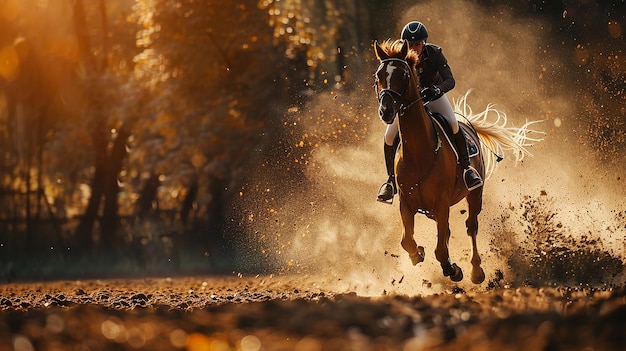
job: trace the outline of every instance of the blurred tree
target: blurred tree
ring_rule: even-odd
[[[105,245],[112,246],[116,241],[118,203],[117,198],[119,191],[117,176],[120,172],[126,152],[125,145],[130,129],[139,116],[141,91],[133,85],[132,59],[136,53],[135,40],[136,27],[125,19],[133,0],[106,1],[90,2],[61,0],[53,5],[47,2],[8,0],[0,3],[3,30],[0,41],[3,62],[12,62],[0,68],[0,100],[7,102],[0,119],[0,130],[7,135],[3,145],[1,189],[8,195],[0,197],[0,205],[13,212],[5,217],[14,219],[25,218],[27,243],[37,243],[41,241],[31,240],[44,208],[53,220],[56,212],[63,216],[81,213],[85,189],[80,185],[92,179],[88,206],[75,233],[82,246],[88,248],[92,245],[94,223],[97,218],[102,217],[100,237]],[[16,233],[21,232],[16,223],[11,228]],[[54,242],[60,245],[61,237]],[[45,241],[40,246],[49,246]]]
[[[290,189],[305,185],[302,174],[305,164],[299,163],[308,146],[298,146],[302,135],[301,126],[285,117],[289,107],[302,106],[310,95],[310,89],[341,88],[361,63],[359,50],[370,45],[361,43],[362,13],[356,1],[261,2],[250,0],[225,3],[219,1],[113,0],[61,0],[54,4],[36,0],[6,0],[0,3],[0,55],[7,64],[0,66],[0,137],[2,172],[0,186],[8,194],[0,199],[0,219],[25,218],[29,227],[47,207],[47,214],[80,218],[72,234],[65,233],[53,241],[71,246],[67,239],[75,240],[78,250],[90,251],[96,244],[110,250],[130,239],[120,228],[120,215],[131,215],[140,191],[151,176],[160,179],[154,195],[163,211],[180,208],[180,219],[193,220],[202,242],[236,240],[227,236],[238,224],[233,209],[247,191],[263,191],[265,184],[253,184],[252,170],[270,173],[267,182],[284,185],[271,195],[274,200],[291,194]]]
[[[144,52],[137,56],[136,74],[150,91],[153,113],[149,127],[138,130],[134,136],[132,162],[139,170],[138,175],[156,173],[166,175],[164,186],[171,188],[190,187],[194,193],[197,186],[205,195],[200,211],[205,213],[210,233],[200,233],[204,242],[208,242],[207,236],[222,235],[223,224],[229,221],[224,217],[229,203],[238,194],[235,190],[250,166],[258,161],[271,135],[280,134],[281,112],[285,105],[287,88],[297,76],[286,74],[290,62],[283,57],[284,45],[274,42],[267,15],[258,9],[256,1],[241,1],[225,3],[220,1],[185,1],[148,0],[136,2],[134,15],[137,21],[142,27],[138,41]]]
[[[346,76],[347,70],[357,75],[362,72],[363,59],[360,55],[363,49],[369,49],[371,41],[363,39],[370,37],[370,7],[376,5],[377,1],[372,1],[363,6],[360,2],[353,0],[286,0],[282,1],[268,0],[260,0],[258,5],[269,13],[269,25],[273,28],[275,42],[286,43],[285,54],[290,58],[294,59],[300,56],[304,60],[309,71],[309,85],[324,84],[334,87],[336,83],[355,82]],[[303,70],[304,66],[297,69]]]
[[[0,160],[2,174],[0,180],[0,208],[4,219],[10,223],[5,229],[8,236],[25,231],[26,235],[22,239],[11,238],[10,242],[25,243],[30,248],[45,245],[34,237],[43,211],[50,216],[53,212],[49,202],[50,188],[45,188],[50,179],[45,167],[46,147],[51,143],[65,109],[63,102],[63,90],[73,84],[63,78],[71,74],[72,66],[71,43],[62,42],[63,28],[58,27],[49,18],[67,15],[67,7],[59,6],[52,10],[42,4],[31,1],[4,1],[0,6],[1,25],[0,46],[0,100],[4,102],[0,119],[0,130],[4,136],[1,144],[3,156]],[[25,230],[18,219],[24,219]],[[58,228],[52,233],[60,235]],[[58,245],[61,237],[56,236]]]
[[[86,250],[92,249],[93,241],[94,225],[98,217],[102,213],[99,239],[104,248],[114,248],[122,239],[118,237],[119,211],[118,195],[120,191],[118,178],[127,155],[126,146],[133,127],[141,116],[139,111],[144,102],[139,91],[134,88],[129,66],[134,46],[128,39],[135,29],[126,21],[110,16],[104,0],[86,3],[81,0],[77,0],[72,3],[74,24],[81,67],[83,71],[82,81],[87,101],[85,116],[86,126],[93,151],[94,163],[90,186],[90,195],[87,207],[75,232],[80,247]]]

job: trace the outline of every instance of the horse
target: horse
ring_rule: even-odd
[[[463,180],[463,169],[458,163],[456,151],[445,131],[442,122],[431,116],[420,96],[420,84],[415,69],[419,59],[416,53],[409,49],[406,40],[387,40],[381,43],[374,41],[374,52],[380,64],[375,74],[375,87],[377,95],[379,117],[388,124],[398,117],[400,142],[395,163],[395,170],[403,232],[401,246],[408,254],[414,266],[426,259],[424,246],[418,246],[414,238],[414,227],[415,215],[420,213],[435,221],[437,229],[437,242],[434,254],[441,265],[444,277],[448,277],[455,282],[463,280],[463,271],[450,257],[448,248],[450,236],[449,221],[450,207],[466,198],[468,206],[468,216],[465,223],[472,245],[472,263],[471,281],[478,285],[486,279],[477,247],[478,217],[482,209],[483,186],[468,192]],[[459,125],[468,138],[468,144],[480,145],[478,154],[471,158],[471,165],[486,181],[495,168],[496,163],[501,160],[501,153],[505,150],[513,151],[518,162],[525,155],[530,155],[526,147],[539,139],[530,137],[529,125],[539,121],[528,122],[520,128],[506,127],[506,115],[494,109],[489,105],[484,113],[467,116],[467,124],[459,120]],[[487,114],[495,110],[499,119],[494,122],[487,121]],[[466,95],[461,101],[465,104]]]

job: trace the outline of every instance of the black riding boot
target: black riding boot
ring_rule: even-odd
[[[463,178],[465,183],[468,190],[473,190],[483,185],[483,182],[479,174],[471,167],[470,168],[470,163],[468,151],[467,144],[464,133],[460,129],[454,136],[454,141],[456,145],[459,158],[459,162],[464,170],[463,174]]]
[[[400,141],[399,136],[396,136],[393,143],[391,146],[384,143],[384,152],[386,168],[388,176],[388,180],[382,184],[380,188],[377,196],[377,200],[382,202],[386,202],[390,201],[397,192],[395,180],[395,169],[394,171],[395,163],[395,157],[398,146]]]

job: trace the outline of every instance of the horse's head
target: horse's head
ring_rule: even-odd
[[[379,115],[382,120],[388,124],[392,123],[397,113],[402,114],[404,110],[409,103],[407,94],[409,91],[411,83],[411,71],[417,61],[417,56],[412,52],[408,50],[408,43],[404,40],[397,40],[393,42],[388,40],[379,45],[377,41],[373,44],[376,55],[380,62],[380,65],[375,75],[375,88],[379,104]]]

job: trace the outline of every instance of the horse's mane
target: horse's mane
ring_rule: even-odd
[[[415,68],[419,61],[419,57],[415,51],[409,50],[407,56],[402,58],[401,50],[403,45],[406,41],[399,39],[394,40],[388,39],[383,41],[380,45],[384,52],[391,57],[406,60],[411,67]]]

